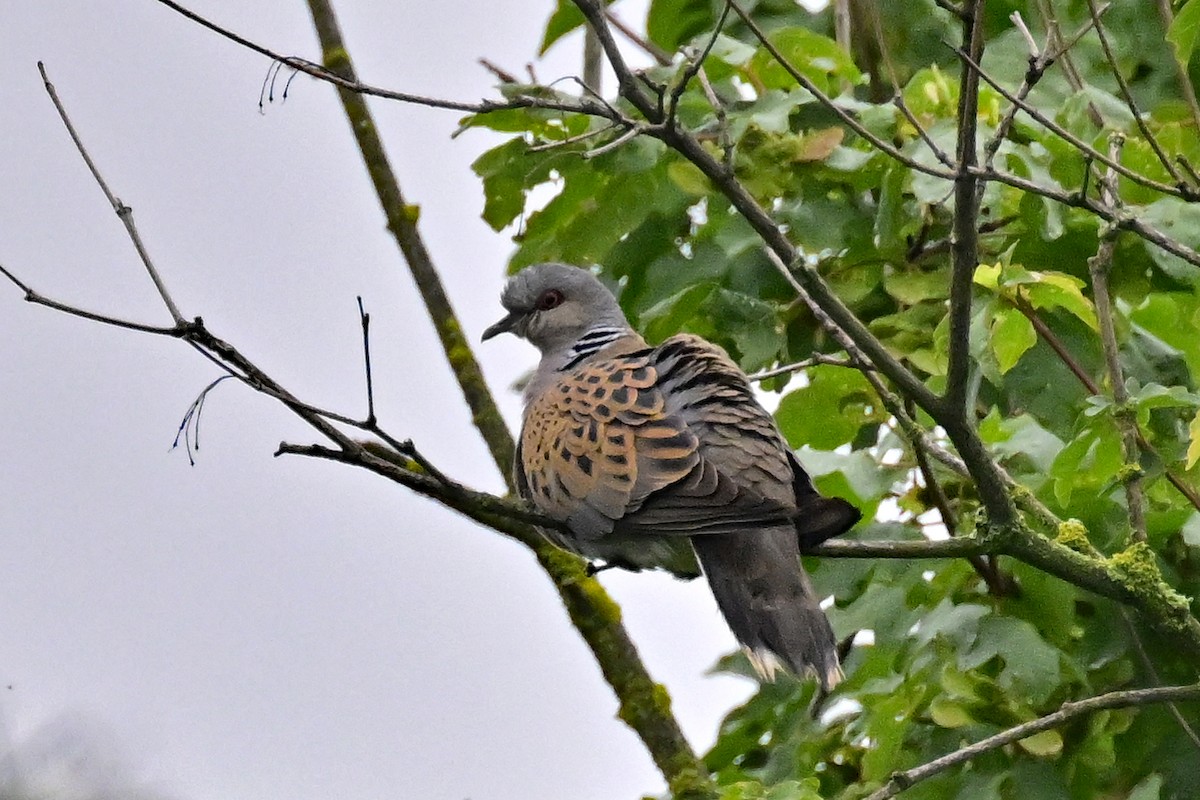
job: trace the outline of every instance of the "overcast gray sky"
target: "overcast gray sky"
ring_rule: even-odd
[[[133,776],[169,796],[192,800],[424,797],[483,800],[635,797],[663,786],[636,738],[614,716],[616,703],[542,573],[524,549],[362,470],[271,455],[280,440],[313,441],[313,435],[276,404],[227,382],[208,398],[197,465],[168,448],[187,405],[219,372],[181,343],[104,328],[26,304],[7,284],[0,291],[0,742],[18,748],[65,719],[117,751]],[[149,0],[6,2],[0,6],[0,262],[44,293],[100,311],[152,323],[170,323],[119,224],[76,155],[40,85],[35,62],[41,58],[117,196],[134,208],[139,227],[185,315],[198,315],[302,398],[350,414],[362,414],[364,397],[355,295],[362,294],[373,318],[378,413],[392,433],[412,437],[446,472],[483,489],[503,486],[477,436],[380,213],[331,87],[298,77],[287,102],[258,111],[259,88],[270,65]],[[395,89],[470,100],[490,94],[492,79],[475,61],[482,55],[518,73],[533,56],[551,0],[511,3],[342,1],[337,11],[362,78]],[[470,337],[495,319],[509,241],[481,222],[482,192],[468,164],[496,139],[475,131],[451,141],[457,114],[373,101],[382,136]],[[658,576],[607,573],[603,580],[624,604],[627,623],[654,675],[668,684],[687,732],[698,749],[710,745],[721,715],[752,688],[743,681],[703,674],[733,643],[705,587]],[[190,7],[280,52],[319,57],[301,0],[193,0]],[[507,387],[535,358],[531,347],[510,338],[478,349],[511,424],[519,421],[519,398]],[[572,39],[535,66],[543,80],[576,72],[578,42]]]

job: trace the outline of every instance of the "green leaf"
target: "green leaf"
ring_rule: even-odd
[[[542,41],[538,50],[538,55],[544,55],[553,44],[564,36],[585,24],[585,18],[577,6],[569,0],[557,0],[556,8],[547,22]]]
[[[950,280],[949,267],[946,266],[936,270],[927,272],[914,271],[889,273],[884,279],[884,287],[888,294],[903,303],[911,305],[928,300],[943,300],[948,298]]]
[[[706,0],[652,0],[647,15],[646,29],[649,39],[668,52],[673,52],[696,35],[713,27],[715,21],[712,15],[712,4]]]
[[[885,422],[888,415],[878,403],[872,388],[862,373],[855,370],[823,365],[819,365],[806,371],[809,384],[784,396],[775,415],[785,437],[794,449],[805,445],[822,450],[832,450],[855,439],[864,425]]]
[[[862,75],[848,54],[835,41],[803,27],[784,27],[768,34],[768,38],[789,64],[827,94],[840,94],[840,82],[860,83]],[[758,50],[748,66],[763,86],[770,88],[792,88],[798,83],[764,46]]]
[[[710,283],[701,283],[683,290],[677,294],[667,298],[642,313],[640,320],[644,333],[650,341],[659,342],[682,330],[688,320],[697,314],[701,306],[717,287]]]
[[[1020,740],[1016,743],[1024,750],[1034,756],[1045,757],[1057,756],[1062,752],[1064,743],[1061,734],[1056,730],[1046,730]]]
[[[995,356],[1001,373],[1006,373],[1014,367],[1024,353],[1037,343],[1037,334],[1028,318],[1016,308],[1007,307],[996,310],[991,328],[989,344]]]
[[[1200,247],[1200,209],[1193,204],[1172,198],[1164,198],[1145,206],[1140,215],[1145,222],[1174,240],[1195,249]],[[1154,263],[1170,278],[1193,285],[1200,285],[1200,268],[1150,242],[1139,239]],[[1200,7],[1195,1],[1188,5]]]
[[[993,615],[981,619],[977,638],[971,650],[958,658],[961,669],[973,669],[998,656],[1005,662],[999,676],[999,683],[1018,697],[1023,697],[1034,703],[1041,703],[1057,688],[1060,675],[1058,651],[1044,640],[1033,626],[1024,620]]]
[[[1195,0],[1189,0],[1182,4],[1168,28],[1166,40],[1172,44],[1176,60],[1186,69],[1195,48],[1197,37],[1200,32],[1200,3]]]
[[[938,696],[930,703],[929,712],[934,723],[943,728],[958,728],[967,726],[976,722],[969,710],[963,705],[944,696]]]
[[[1085,284],[1082,280],[1060,272],[1044,271],[1031,274],[1036,279],[1032,282],[1022,284],[1024,295],[1034,307],[1039,309],[1062,308],[1078,318],[1094,331],[1098,330],[1098,324],[1093,304],[1082,292],[1082,288]]]
[[[1190,438],[1188,442],[1188,454],[1185,462],[1187,469],[1192,469],[1200,459],[1200,410],[1197,410],[1188,426],[1188,434]]]

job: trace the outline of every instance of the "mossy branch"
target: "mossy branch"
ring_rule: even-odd
[[[417,226],[417,207],[407,201],[391,166],[364,96],[339,85],[338,93],[360,152],[387,221],[387,227],[396,240],[436,330],[443,349],[470,409],[474,424],[484,439],[500,472],[511,485],[510,473],[515,451],[513,439],[490,392]],[[331,4],[322,0],[310,0],[309,7],[322,48],[324,67],[354,85],[358,81]]]
[[[620,704],[619,716],[639,735],[676,797],[706,797],[714,793],[706,771],[686,740],[671,710],[666,689],[651,679],[621,621],[620,609],[598,582],[586,577],[579,559],[561,553],[527,525],[505,531],[530,547],[555,585],[573,623],[589,645]],[[511,490],[511,469],[515,454],[514,443],[447,297],[439,275],[419,233],[414,207],[407,202],[388,160],[364,96],[339,85],[338,92],[353,133],[392,232],[404,256],[441,341],[446,356],[472,412],[474,422]],[[358,82],[331,4],[325,0],[309,0],[308,4],[322,48],[324,67],[348,81]]]

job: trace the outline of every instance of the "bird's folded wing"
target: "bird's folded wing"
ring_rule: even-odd
[[[685,535],[726,532],[788,520],[796,511],[790,485],[794,477],[785,448],[770,416],[755,402],[743,375],[721,350],[696,337],[678,336],[657,347],[593,362],[569,373],[529,403],[521,443],[521,467],[529,495],[550,515],[566,521],[578,537],[595,538],[609,534],[618,525],[622,531]]]

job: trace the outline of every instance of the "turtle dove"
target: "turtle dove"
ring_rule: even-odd
[[[501,298],[508,315],[484,332],[484,340],[506,331],[527,339],[541,351],[541,361],[525,389],[525,412],[514,472],[519,491],[547,516],[564,523],[569,532],[547,531],[554,542],[588,558],[627,568],[663,567],[693,577],[697,559],[723,615],[759,674],[770,680],[780,665],[800,676],[813,672],[827,689],[841,677],[834,636],[799,560],[801,549],[846,531],[861,517],[859,511],[843,499],[820,496],[753,393],[747,378],[721,348],[694,335],[680,334],[652,347],[630,327],[614,296],[590,271],[552,262],[527,267],[509,280]]]

